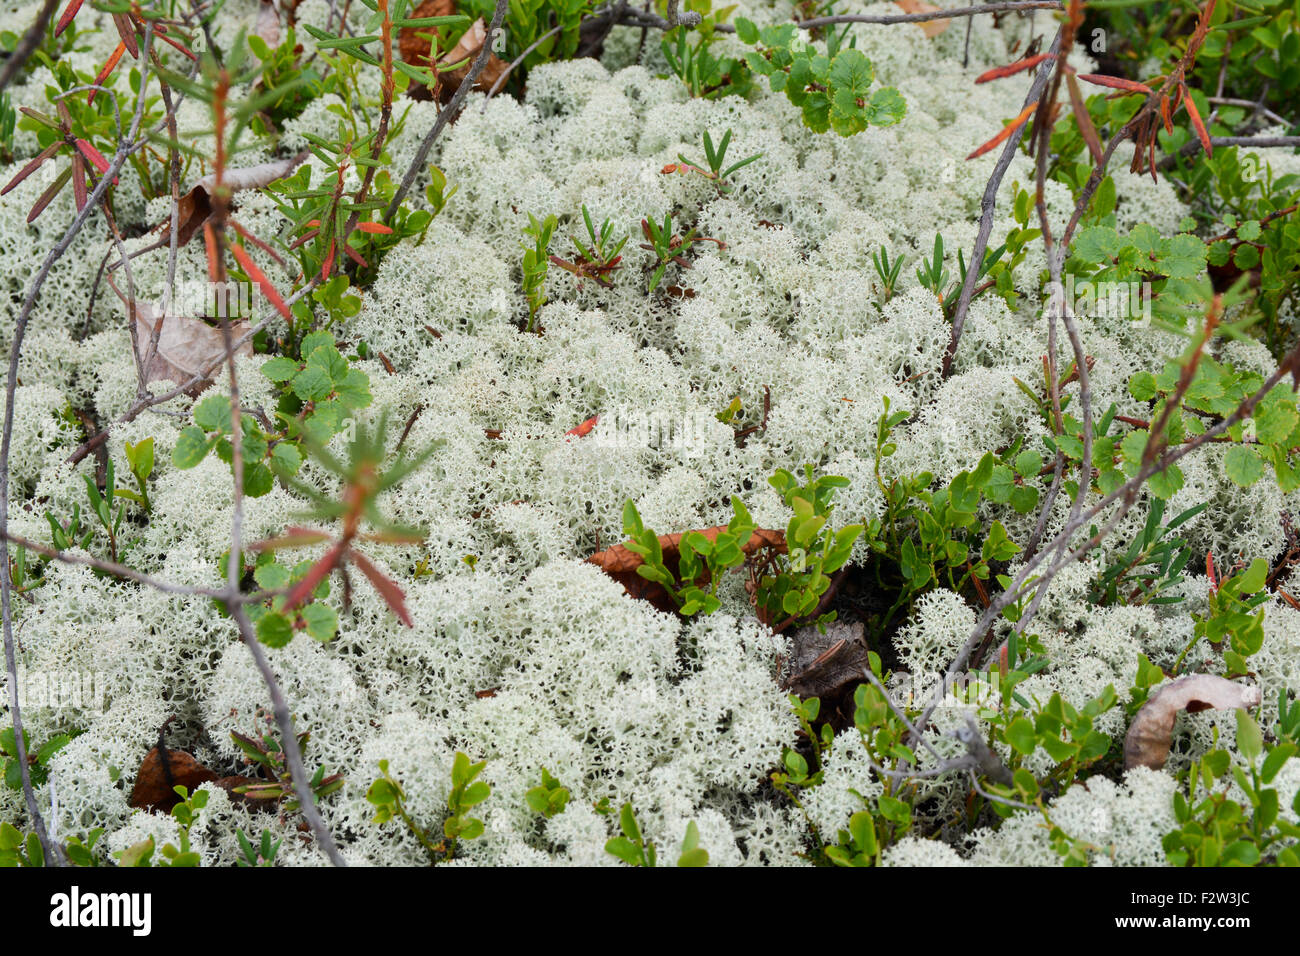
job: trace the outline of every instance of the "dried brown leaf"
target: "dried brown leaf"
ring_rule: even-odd
[[[215,186],[215,174],[209,174],[199,180],[189,192],[182,196],[178,205],[178,245],[183,246],[189,242],[211,215],[211,194]],[[261,188],[292,173],[309,156],[309,151],[304,150],[294,156],[241,169],[226,169],[222,179],[223,186],[235,192],[252,188]],[[166,240],[170,229],[170,218],[160,226],[161,241]]]
[[[1180,678],[1160,687],[1140,708],[1129,729],[1124,746],[1124,769],[1141,766],[1159,770],[1163,767],[1170,751],[1172,731],[1177,713],[1182,710],[1194,713],[1206,709],[1251,708],[1261,703],[1261,693],[1258,686],[1239,684],[1214,675],[1198,674]]]
[[[254,33],[266,42],[268,46],[273,49],[280,45],[280,17],[274,3],[269,0],[262,0],[254,29]]]
[[[895,0],[896,4],[906,13],[911,14],[940,12],[942,8],[920,0]],[[923,21],[915,24],[920,27],[927,37],[933,38],[946,30],[951,24],[951,19],[941,19],[939,20]]]
[[[137,326],[137,345],[142,363],[146,359],[154,328],[162,323],[157,353],[146,370],[146,383],[166,379],[178,384],[184,384],[225,358],[225,343],[222,331],[196,318],[173,315],[160,315],[152,304],[138,301],[135,307]],[[231,324],[231,334],[236,341],[248,332],[249,326],[244,320]],[[234,351],[239,358],[253,355],[252,342],[246,342]]]
[[[145,757],[139,770],[129,801],[130,807],[168,812],[180,800],[172,788],[182,785],[191,791],[204,783],[218,780],[218,775],[185,752],[168,748],[162,753],[158,747],[153,747]]]
[[[399,36],[399,50],[402,60],[409,64],[421,67],[428,67],[431,44],[427,35],[432,32],[442,36],[441,32],[433,28],[406,27],[401,30]],[[454,0],[425,0],[408,15],[408,19],[418,19],[456,15],[457,9]]]
[[[817,697],[825,700],[835,698],[848,688],[862,682],[864,673],[870,667],[863,623],[837,621],[826,625],[824,635],[815,624],[799,628],[791,635],[791,652],[783,688],[802,697]]]

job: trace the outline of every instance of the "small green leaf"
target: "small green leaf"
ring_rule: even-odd
[[[183,470],[195,467],[201,462],[211,448],[213,443],[201,427],[192,425],[184,428],[178,437],[172,456],[173,464],[178,468]]]
[[[1240,445],[1232,445],[1224,456],[1224,473],[1228,478],[1241,487],[1251,487],[1262,475],[1265,467],[1257,452],[1251,447]]]
[[[338,627],[338,619],[336,611],[327,605],[318,602],[314,602],[302,608],[300,614],[306,626],[307,633],[315,640],[325,642],[332,640],[336,635]]]
[[[257,622],[256,629],[259,641],[269,647],[276,648],[283,647],[289,643],[293,636],[293,627],[287,617],[277,612],[270,612],[263,615]]]
[[[1018,717],[1004,730],[1004,736],[1007,742],[1018,752],[1025,755],[1032,754],[1037,745],[1037,735],[1032,722],[1024,717]]]

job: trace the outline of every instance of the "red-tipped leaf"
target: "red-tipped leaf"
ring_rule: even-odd
[[[0,195],[4,195],[16,187],[27,178],[48,159],[54,155],[63,144],[60,140],[52,143],[20,170],[18,174],[0,191]]]
[[[68,4],[56,25],[55,32],[56,37],[62,34],[75,17],[85,0],[71,0]]]
[[[88,196],[86,185],[86,176],[85,161],[79,153],[74,153],[72,164],[72,178],[76,207],[79,212],[87,206]]]
[[[29,224],[39,217],[52,200],[56,197],[72,175],[72,167],[70,166],[63,171],[38,199],[29,212],[26,220]]]
[[[219,249],[216,235],[210,223],[205,222],[203,228],[209,281],[216,283],[220,278],[220,260]]]
[[[1155,91],[1146,85],[1138,82],[1118,77],[1096,74],[1080,74],[1079,79],[1101,86],[1133,93],[1151,94]]]
[[[120,41],[94,80],[94,85],[99,86],[103,85],[116,67],[126,49],[126,44]],[[99,90],[92,89],[89,94],[88,103],[92,103]]]
[[[135,27],[129,16],[123,13],[113,13],[112,17],[120,38],[134,59],[139,59],[139,49],[135,33]]]
[[[265,296],[287,321],[292,322],[292,315],[289,308],[278,292],[257,266],[253,262],[241,245],[231,245],[231,251],[242,269],[258,286],[261,292]]]
[[[319,583],[332,572],[338,564],[346,546],[341,542],[334,545],[306,574],[285,598],[284,611],[292,610],[308,600]]]
[[[322,280],[327,280],[333,268],[336,252],[336,243],[331,240],[321,269],[321,276]]]
[[[975,79],[975,84],[980,84],[1007,77],[1032,68],[1054,55],[1049,53],[1044,53],[1005,65],[992,68]]]
[[[1185,106],[1197,135],[1207,155],[1212,156],[1212,142],[1194,101],[1188,92],[1183,98]]]
[[[978,157],[988,152],[1019,131],[1038,107],[1039,103],[1035,102],[1025,107],[1019,115],[991,139],[969,154],[965,159],[970,160]]]
[[[566,436],[582,437],[590,433],[598,422],[599,416],[595,415],[566,432]]]
[[[88,141],[79,138],[75,140],[78,149],[87,160],[101,173],[106,173],[110,167],[108,160],[92,145]]]
[[[413,627],[413,621],[405,604],[405,595],[398,585],[384,574],[359,552],[353,551],[351,555],[352,561],[365,575],[395,615],[408,627]]]

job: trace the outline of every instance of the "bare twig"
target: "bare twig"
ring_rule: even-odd
[[[15,734],[16,752],[26,805],[35,832],[48,861],[60,866],[63,862],[62,848],[50,840],[32,788],[25,744],[23,738],[14,641],[8,541],[9,471],[19,359],[27,326],[41,290],[55,264],[66,252],[84,225],[98,208],[109,186],[122,168],[130,154],[143,145],[144,140],[136,138],[146,108],[147,76],[142,76],[136,109],[128,136],[120,143],[108,168],[96,184],[85,205],[78,211],[61,239],[46,256],[26,295],[15,321],[14,336],[10,351],[2,438],[0,442],[0,565],[0,601],[12,723]],[[152,34],[146,31],[144,47],[146,54]]]
[[[178,584],[152,577],[120,563],[102,560],[91,556],[61,551],[6,531],[0,534],[0,540],[24,548],[29,551],[66,564],[89,567],[117,578],[127,579],[152,588],[163,593],[188,596],[199,596],[224,600],[229,596],[227,591]]]
[[[0,71],[0,91],[3,91],[26,62],[44,37],[48,25],[58,4],[58,0],[45,0],[45,1],[35,20],[25,33],[15,48],[10,54],[4,66]]]
[[[1028,0],[1028,2],[999,2],[961,8],[943,9],[932,12],[890,15],[861,15],[849,14],[828,16],[799,21],[797,27],[808,30],[831,25],[856,23],[875,24],[921,23],[935,20],[1010,12],[1024,12],[1042,9],[1065,10],[1065,4],[1054,0]]]
[[[335,866],[347,866],[319,812],[302,758],[295,728],[279,683],[265,656],[242,603],[238,601],[242,574],[243,474],[242,420],[231,317],[223,313],[221,321],[230,394],[231,454],[230,461],[234,485],[226,591],[229,598],[228,608],[266,686],[281,739],[281,745],[303,816],[322,850]],[[223,68],[214,97],[216,153],[214,187],[212,191],[212,213],[209,223],[216,247],[214,258],[217,272],[214,281],[225,282],[225,221],[228,211],[223,180],[225,165],[225,98],[228,86],[228,76]]]
[[[1020,131],[1009,136],[985,189],[981,202],[982,214],[975,244],[969,261],[967,273],[953,317],[950,341],[943,358],[941,373],[944,378],[948,377],[962,333],[966,317],[984,259],[993,225],[997,193],[1002,180],[1018,149],[1024,130],[1023,126]],[[1042,97],[1057,62],[1054,56],[1043,62],[1024,101],[1025,107]],[[1054,55],[1061,49],[1062,36],[1067,27],[1061,26],[1049,52]]]
[[[431,148],[446,126],[460,111],[473,85],[491,57],[493,43],[509,6],[509,0],[497,0],[491,23],[487,30],[481,50],[447,106],[440,111],[433,126],[423,139],[398,189],[384,212],[383,218],[384,224],[390,224],[395,213],[414,183],[415,179],[423,168]]]
[[[1236,136],[1232,137],[1211,137],[1212,147],[1222,147],[1237,146],[1250,149],[1263,148],[1300,148],[1300,136]],[[1178,159],[1185,159],[1202,151],[1202,143],[1194,136],[1175,153],[1162,157],[1155,168],[1162,171],[1171,168]]]
[[[1062,10],[1066,6],[1057,0],[1018,0],[1018,2],[1001,2],[913,14],[870,15],[848,14],[813,18],[796,22],[795,26],[802,30],[812,30],[836,24],[869,24],[888,25],[904,23],[922,23],[937,20],[1012,12],[1032,12],[1039,9]],[[698,23],[698,19],[693,22],[687,20],[685,15],[676,16],[672,19],[660,16],[652,12],[618,5],[592,16],[591,21],[612,21],[618,25],[652,28],[666,31],[679,26],[692,26]],[[719,33],[735,33],[735,27],[730,24],[717,24],[712,28]],[[675,14],[676,1],[670,3],[669,14]]]
[[[561,32],[565,24],[559,24],[540,37],[520,54],[517,58],[507,65],[487,93],[480,112],[486,112],[489,100],[502,88],[513,70],[518,66],[545,41]]]

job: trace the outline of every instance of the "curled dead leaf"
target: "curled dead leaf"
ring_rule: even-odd
[[[791,653],[782,687],[803,698],[814,697],[828,701],[862,682],[864,673],[870,665],[863,622],[835,621],[825,626],[824,633],[815,624],[799,628],[791,635]]]
[[[292,173],[310,154],[310,150],[303,150],[294,156],[275,160],[249,167],[225,170],[221,183],[233,192],[264,187]],[[209,174],[198,181],[196,188],[200,187],[211,193],[216,184],[215,174]]]
[[[437,90],[442,101],[448,100],[468,73],[473,61],[480,52],[487,37],[487,29],[483,18],[478,18],[464,33],[455,45],[438,58],[437,65],[441,70]],[[430,65],[431,44],[428,38],[429,28],[408,28],[401,31],[399,46],[403,61],[425,68]],[[490,90],[507,68],[507,64],[493,52],[475,82],[474,90],[485,91]],[[427,0],[412,14],[413,18],[453,15],[458,11],[452,0]],[[412,86],[410,94],[413,98],[428,99],[431,95],[426,87]],[[461,64],[457,69],[449,70],[445,68],[455,64]],[[444,34],[437,32],[440,40]]]
[[[182,246],[189,242],[211,215],[211,194],[216,185],[215,174],[209,174],[198,181],[192,189],[181,198],[178,205],[177,227],[178,245]],[[245,168],[225,170],[222,180],[223,186],[234,192],[255,188],[261,188],[292,173],[310,154],[308,150],[303,150],[294,156]],[[171,219],[166,219],[160,228],[160,244],[168,240]]]
[[[1262,702],[1259,686],[1239,684],[1215,675],[1198,674],[1180,678],[1159,688],[1140,708],[1129,729],[1124,746],[1124,769],[1142,766],[1157,770],[1163,768],[1170,752],[1172,731],[1177,713],[1183,709],[1193,713],[1208,709],[1251,708]]]
[[[184,751],[154,747],[145,757],[139,770],[129,801],[130,807],[168,812],[179,800],[173,788],[177,786],[184,786],[191,791],[204,783],[218,780],[218,775]]]
[[[135,308],[137,327],[137,346],[142,363],[146,361],[154,329],[158,324],[162,326],[157,351],[145,372],[146,383],[161,380],[169,380],[177,384],[184,384],[222,361],[226,353],[223,332],[196,318],[166,314],[162,315],[149,303],[137,302]],[[248,332],[250,326],[244,320],[231,324],[231,334],[236,342]],[[250,340],[234,350],[237,357],[248,357],[254,353]],[[206,381],[195,393],[207,385]]]
[[[461,67],[440,74],[441,88],[453,93],[468,74],[474,60],[481,51],[487,35],[486,27],[482,18],[473,23],[456,45],[439,60],[439,66],[446,66],[465,61]],[[475,81],[474,89],[484,91],[491,89],[507,68],[507,64],[493,52]]]

